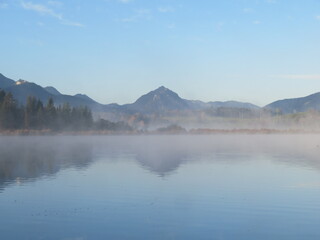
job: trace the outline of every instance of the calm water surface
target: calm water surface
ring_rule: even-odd
[[[130,136],[86,137],[0,137],[0,239],[56,239],[61,240],[110,239],[257,239],[320,239],[320,136],[314,135],[252,135],[216,136]]]

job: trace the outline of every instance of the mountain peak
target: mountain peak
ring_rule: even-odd
[[[137,99],[135,103],[131,104],[130,108],[135,111],[145,112],[146,113],[157,112],[161,112],[175,110],[182,110],[187,109],[188,105],[187,105],[186,101],[181,98],[180,98],[178,94],[163,86],[160,86],[160,87],[142,96],[138,99]]]
[[[22,84],[29,83],[29,82],[25,80],[19,79],[20,80],[16,81],[16,85],[21,85]]]
[[[138,99],[137,101],[139,101],[139,99],[149,97],[147,98],[152,99],[154,100],[155,96],[157,99],[163,98],[162,99],[168,98],[181,99],[178,95],[178,94],[167,88],[163,86],[160,86],[160,87],[144,95]]]
[[[162,95],[170,95],[174,96],[173,95],[177,98],[181,98],[178,95],[178,94],[171,90],[163,86],[161,86],[156,89],[148,93],[149,95],[153,94]]]
[[[154,91],[165,91],[169,90],[169,89],[163,86],[161,86]]]

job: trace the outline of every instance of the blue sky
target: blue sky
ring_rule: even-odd
[[[53,1],[33,0],[0,0],[0,27],[1,35],[0,54],[0,72],[7,76],[16,80],[20,78],[45,86],[52,85],[62,92],[68,94],[84,93],[102,103],[127,103],[135,101],[141,95],[162,85],[166,86],[179,94],[183,98],[207,101],[224,100],[235,100],[251,102],[260,105],[264,105],[279,99],[302,96],[320,91],[320,0],[227,0],[223,1],[205,0],[84,0]]]

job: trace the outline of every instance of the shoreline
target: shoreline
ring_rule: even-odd
[[[23,129],[19,130],[12,130],[0,131],[0,137],[3,136],[113,136],[111,135],[118,136],[125,135],[132,136],[167,135],[239,135],[243,134],[250,135],[259,135],[286,134],[290,135],[299,134],[320,134],[320,130],[314,130],[292,129],[251,129],[191,129],[187,131],[169,131],[165,132],[153,131],[98,131],[91,130],[83,131],[62,131],[40,130],[34,130]]]

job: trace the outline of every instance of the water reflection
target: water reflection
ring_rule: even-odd
[[[313,168],[320,170],[320,143],[318,136],[314,135],[266,136],[245,136],[238,135],[234,136],[132,136],[128,137],[122,136],[92,137],[0,137],[0,192],[7,184],[14,183],[20,184],[26,181],[34,180],[46,176],[51,176],[66,168],[85,168],[101,156],[107,160],[123,154],[133,155],[136,162],[149,171],[160,176],[172,174],[184,163],[205,159],[209,161],[221,161],[226,162],[255,160],[259,156],[266,155],[277,161],[287,164],[294,164],[298,166]]]
[[[318,136],[266,136],[214,135],[216,136],[130,136],[86,137],[0,137],[0,189],[4,190],[0,195],[0,230],[2,239],[164,239],[319,239],[319,184],[320,156]]]
[[[71,167],[78,168],[84,168],[90,164],[93,160],[93,150],[92,145],[88,142],[79,141],[75,138],[36,137],[0,137],[0,192],[8,184],[12,183],[21,184],[26,181],[30,181],[35,180],[44,176],[52,176],[62,169]]]

